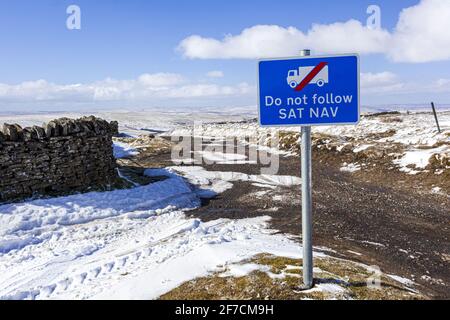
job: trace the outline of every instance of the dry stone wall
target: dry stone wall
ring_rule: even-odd
[[[41,127],[37,126],[22,128],[16,124],[4,124],[0,134],[0,203],[37,196],[50,195],[59,195],[92,190],[103,190],[112,188],[118,181],[115,159],[113,153],[112,136],[118,134],[118,122],[110,122],[91,116],[74,120],[66,118],[57,119],[49,122]]]

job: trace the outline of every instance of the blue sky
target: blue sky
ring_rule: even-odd
[[[133,0],[123,1],[101,0],[94,1],[84,0],[0,0],[0,102],[2,109],[20,106],[31,108],[46,105],[63,109],[79,104],[106,108],[121,105],[143,107],[157,105],[191,105],[195,106],[256,105],[254,90],[256,83],[256,57],[265,55],[264,51],[253,53],[253,48],[241,49],[252,51],[245,57],[240,56],[241,47],[223,42],[225,36],[238,37],[244,30],[262,25],[279,27],[281,38],[286,28],[291,27],[306,34],[315,23],[328,27],[354,19],[365,25],[368,15],[365,9],[375,2],[381,9],[381,26],[385,33],[394,33],[402,9],[419,5],[425,16],[423,23],[431,29],[435,19],[430,12],[437,5],[446,5],[440,0],[424,0],[421,5],[419,0],[379,1],[352,0],[286,1],[214,1],[208,0],[170,1]],[[444,38],[444,44],[430,61],[417,61],[417,55],[403,45],[391,52],[375,49],[361,55],[361,67],[367,88],[363,93],[363,103],[373,105],[380,104],[425,103],[433,99],[443,103],[450,103],[449,77],[450,61],[447,49],[448,40]],[[66,25],[66,9],[71,3],[81,8],[81,30],[67,30]],[[194,35],[199,35],[199,47],[205,46],[199,57],[188,53],[195,44],[188,40]],[[354,44],[351,31],[343,41],[349,42],[349,49],[369,47],[371,43]],[[406,19],[414,28],[418,14],[413,12]],[[325,53],[334,49],[317,44],[318,49],[312,52]],[[265,40],[256,27],[250,37]],[[210,49],[207,39],[217,40],[217,49]],[[286,56],[292,55],[293,47],[286,49]],[[287,42],[303,38],[293,35]],[[147,81],[141,81],[139,77],[148,74]],[[178,91],[167,88],[173,82]],[[217,54],[217,50],[232,53],[225,55]],[[216,77],[207,76],[210,71],[215,71]],[[387,35],[372,35],[376,40]],[[438,35],[436,39],[441,40],[446,35]],[[427,48],[417,48],[425,54]],[[425,83],[431,88],[421,89]],[[376,92],[379,86],[384,93]],[[238,39],[247,40],[245,35]],[[333,28],[327,34],[333,34]]]

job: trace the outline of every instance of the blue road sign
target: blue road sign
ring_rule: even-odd
[[[350,55],[324,56],[261,60],[258,64],[258,98],[259,122],[261,126],[285,126],[355,124],[359,122],[359,57],[355,54]]]

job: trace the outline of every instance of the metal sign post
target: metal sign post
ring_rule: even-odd
[[[311,164],[311,126],[301,126],[301,168],[302,190],[302,231],[303,253],[303,285],[302,289],[309,289],[313,287],[313,263],[312,240],[312,197]],[[310,50],[302,50],[300,53],[301,56],[310,56]]]
[[[300,57],[265,59],[258,61],[258,117],[260,126],[264,127],[287,126],[301,126],[301,167],[302,189],[302,231],[303,253],[303,284],[300,289],[309,289],[313,287],[312,213],[311,154],[311,125],[332,125],[357,124],[359,120],[359,56],[355,54],[324,56],[310,56],[310,50],[301,50]]]

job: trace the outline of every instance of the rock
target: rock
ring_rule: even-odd
[[[117,121],[112,121],[109,123],[110,129],[110,130],[113,136],[118,136],[119,134],[119,126]]]
[[[7,140],[12,141],[19,141],[22,139],[23,135],[22,128],[17,124],[9,124],[5,123],[3,126],[3,133],[7,136]]]
[[[61,136],[62,132],[62,129],[60,124],[58,120],[53,120],[48,123],[46,127],[46,135],[48,138],[52,137],[56,137]]]
[[[36,135],[37,139],[44,139],[46,138],[46,134],[44,128],[37,126],[33,126],[32,128],[34,131]]]
[[[25,142],[31,141],[37,139],[37,135],[36,134],[32,128],[26,127],[28,128],[24,128],[22,132],[23,132],[23,138]]]

